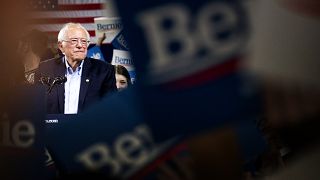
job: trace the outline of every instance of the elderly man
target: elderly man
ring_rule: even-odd
[[[57,114],[61,113],[68,114],[75,114],[81,112],[91,104],[106,95],[117,90],[116,87],[115,72],[113,66],[104,62],[86,57],[90,37],[88,32],[81,24],[75,23],[67,23],[60,31],[58,35],[58,47],[65,56],[45,61],[40,64],[37,72],[36,73],[36,80],[48,87],[47,96],[47,114]]]

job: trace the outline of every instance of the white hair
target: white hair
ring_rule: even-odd
[[[88,31],[79,23],[68,23],[66,24],[65,24],[59,32],[58,37],[58,42],[63,42],[61,41],[66,40],[67,36],[66,38],[66,32],[71,28],[80,28],[84,30],[86,34],[87,38],[87,40],[90,40],[90,36]]]

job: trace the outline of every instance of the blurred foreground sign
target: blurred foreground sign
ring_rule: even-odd
[[[56,115],[55,118],[51,114],[51,119],[58,119],[58,123],[54,124],[46,124],[50,127],[50,131],[47,131],[47,147],[61,173],[66,174],[90,172],[100,173],[106,176],[118,176],[122,178],[127,178],[135,172],[140,169],[157,156],[167,145],[162,143],[161,145],[154,142],[152,135],[148,126],[144,123],[139,103],[138,103],[136,94],[132,89],[129,91],[124,91],[107,98],[101,102],[89,109],[85,113],[75,116],[66,116]]]
[[[43,120],[45,115],[44,96],[44,92],[34,87],[26,87],[18,86],[16,89],[11,91],[9,96],[7,96],[5,107],[2,107],[0,111],[0,160],[1,158],[0,165],[1,169],[0,174],[1,179],[40,179],[44,178],[44,127]]]
[[[250,70],[251,70],[258,75],[271,79],[274,81],[284,83],[295,83],[303,86],[320,87],[319,77],[320,73],[319,69],[320,65],[319,57],[320,37],[320,23],[319,19],[320,15],[320,8],[319,1],[313,0],[305,1],[274,0],[270,1],[263,1],[256,7],[257,13],[255,17],[256,21],[254,23],[255,32],[253,38],[253,50],[252,57],[248,63]]]
[[[130,4],[130,2],[119,0],[121,1],[117,1],[119,11],[123,18],[130,43],[135,45],[131,50],[139,65],[143,67],[148,76],[149,83],[157,83],[169,82],[178,79],[183,78],[208,69],[219,64],[224,63],[240,54],[247,39],[247,24],[245,10],[242,6],[241,2],[236,0],[230,1],[200,1],[196,2],[192,1],[142,1]]]
[[[130,2],[123,0],[117,0],[116,4],[123,21],[132,57],[135,63],[137,75],[140,80],[142,102],[147,121],[154,133],[156,139],[164,139],[179,134],[190,134],[204,129],[216,127],[234,120],[244,120],[252,118],[253,89],[249,86],[248,80],[244,79],[238,65],[245,54],[245,49],[248,38],[248,23],[245,6],[242,1],[235,0],[221,1],[210,1],[204,0],[195,2],[191,0],[185,1],[165,1],[165,0]]]

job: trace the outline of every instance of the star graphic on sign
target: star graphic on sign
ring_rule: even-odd
[[[94,54],[90,57],[96,59],[101,59],[101,54],[99,53],[92,53]]]

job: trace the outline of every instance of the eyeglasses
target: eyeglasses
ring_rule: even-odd
[[[72,45],[77,45],[80,40],[80,44],[83,46],[88,46],[90,42],[90,41],[85,39],[81,39],[73,38],[74,39],[66,40],[61,40],[67,42],[68,42]]]

